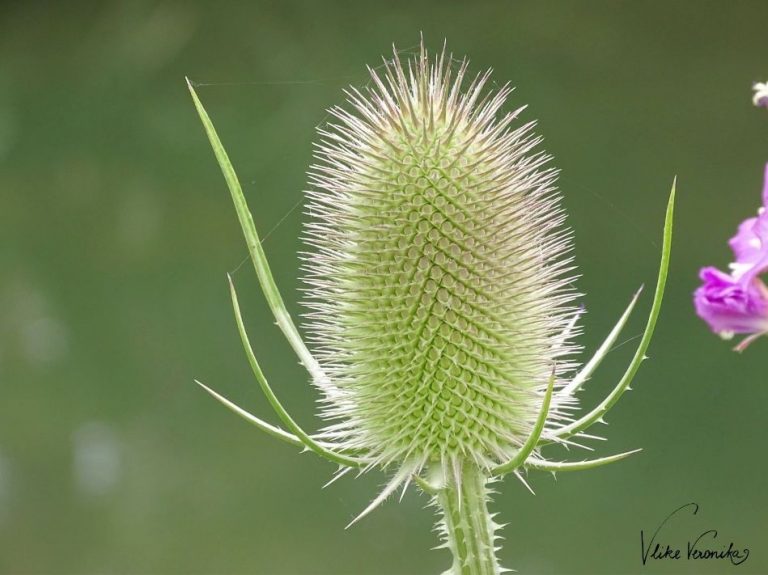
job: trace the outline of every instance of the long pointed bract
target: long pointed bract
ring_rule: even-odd
[[[641,451],[643,449],[636,449],[631,451],[592,460],[573,462],[532,461],[525,464],[528,469],[553,472],[570,471],[576,471],[590,469],[598,467],[621,460]]]
[[[207,113],[197,95],[191,83],[187,78],[188,87],[193,99],[194,103],[229,189],[258,279],[266,299],[278,325],[302,363],[316,382],[322,382],[327,379],[321,368],[304,343],[286,307],[274,280],[251,214],[248,208],[239,180],[228,156]]]
[[[629,304],[616,324],[592,357],[583,367],[575,377],[560,392],[561,395],[569,396],[578,391],[594,372],[611,349],[629,318],[635,306],[642,291],[642,286],[633,296]]]
[[[358,467],[364,466],[366,462],[329,450],[321,446],[313,439],[295,422],[282,405],[271,388],[262,371],[253,351],[243,322],[235,289],[231,277],[229,277],[230,291],[239,334],[253,372],[264,394],[276,413],[283,422],[298,438],[306,447],[321,456],[333,462],[343,465]]]
[[[559,438],[566,438],[586,429],[601,418],[618,400],[628,388],[642,361],[646,358],[645,353],[650,343],[660,311],[664,293],[670,260],[674,210],[675,190],[676,185],[673,183],[667,206],[665,220],[661,258],[658,278],[654,298],[646,327],[636,351],[625,373],[613,391],[593,410],[577,420],[556,430],[553,434]]]
[[[496,476],[503,475],[516,469],[525,462],[528,457],[534,450],[537,446],[546,422],[549,411],[556,376],[553,371],[548,386],[537,421],[530,435],[518,452],[510,461],[491,470],[491,475]]]
[[[296,436],[266,422],[257,417],[245,410],[199,381],[194,379],[197,384],[214,398],[221,403],[231,411],[263,431],[272,436],[299,447],[305,447],[304,443]]]

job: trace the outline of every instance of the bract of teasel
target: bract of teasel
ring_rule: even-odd
[[[486,89],[491,71],[467,79],[467,61],[457,63],[444,51],[431,60],[424,49],[404,64],[397,53],[378,70],[371,70],[371,84],[365,91],[347,90],[349,106],[330,109],[333,119],[319,130],[323,140],[316,148],[316,164],[311,168],[306,239],[311,248],[303,267],[309,288],[307,325],[320,364],[328,375],[322,412],[333,421],[324,434],[345,447],[367,451],[378,465],[407,464],[417,470],[434,461],[451,470],[466,463],[489,470],[511,459],[532,433],[553,369],[557,377],[544,438],[553,424],[567,421],[575,398],[557,393],[566,384],[562,376],[573,369],[574,336],[578,333],[570,235],[555,184],[556,170],[546,167],[550,157],[538,150],[533,123],[518,120],[523,109],[501,112],[512,88]]]

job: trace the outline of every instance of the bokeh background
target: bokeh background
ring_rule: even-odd
[[[645,452],[613,467],[570,475],[531,474],[534,497],[512,478],[502,484],[493,507],[506,523],[502,561],[522,573],[556,574],[676,573],[768,573],[766,424],[768,341],[759,341],[740,357],[695,318],[690,300],[700,265],[726,265],[730,256],[726,240],[759,203],[763,165],[768,158],[768,111],[751,107],[751,82],[768,79],[768,3],[761,1],[529,2],[6,2],[0,5],[0,572],[10,574],[437,574],[450,564],[447,551],[429,551],[437,542],[426,498],[411,491],[400,505],[390,502],[349,531],[343,526],[369,502],[386,477],[376,473],[321,489],[335,467],[262,435],[212,401],[191,380],[199,378],[264,417],[272,417],[248,370],[231,313],[224,274],[234,270],[251,335],[268,375],[300,422],[314,430],[314,391],[270,318],[249,264],[227,191],[186,91],[184,75],[193,79],[237,167],[278,282],[296,315],[303,186],[316,129],[347,84],[366,84],[365,64],[377,64],[393,45],[413,51],[423,30],[428,47],[471,56],[474,71],[493,66],[496,80],[517,85],[510,106],[526,103],[562,173],[560,181],[574,234],[586,309],[584,344],[594,350],[639,284],[655,282],[664,207],[674,175],[680,184],[669,291],[651,350],[633,388],[608,417],[607,442],[592,442],[598,456],[642,446]],[[690,500],[700,503],[700,512],[675,519],[664,539],[679,546],[708,528],[719,529],[719,542],[752,549],[745,565],[675,561],[640,564],[640,529],[653,530],[669,512]],[[650,302],[649,290],[619,346],[583,395],[586,406],[602,399],[628,360]]]

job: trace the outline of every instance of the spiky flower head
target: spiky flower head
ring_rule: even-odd
[[[366,452],[375,464],[408,466],[416,469],[436,463],[446,470],[468,461],[486,470],[511,459],[531,434],[551,378],[571,370],[576,314],[570,251],[571,241],[555,184],[556,170],[546,167],[550,156],[536,149],[541,139],[533,132],[534,122],[521,123],[518,118],[523,109],[502,112],[511,89],[508,85],[489,91],[490,71],[468,78],[466,60],[457,64],[445,51],[431,59],[423,48],[404,63],[397,55],[372,74],[369,88],[347,91],[349,108],[332,108],[333,120],[319,131],[323,139],[316,149],[316,165],[311,168],[306,241],[311,247],[304,266],[308,289],[309,324],[318,360],[328,377],[322,384],[325,415],[332,420],[325,434],[345,447]],[[563,424],[574,401],[571,394],[554,394],[546,426]]]
[[[674,183],[667,206],[659,274],[647,324],[625,373],[605,399],[589,411],[571,420],[576,395],[615,343],[636,304],[639,291],[589,361],[567,381],[564,375],[571,370],[578,311],[574,306],[569,235],[554,184],[556,172],[544,166],[549,157],[533,150],[540,141],[533,133],[533,123],[518,125],[519,111],[500,113],[510,89],[486,90],[489,72],[465,82],[467,61],[457,64],[444,52],[430,62],[423,45],[418,55],[404,64],[397,55],[378,72],[371,71],[372,84],[364,94],[352,88],[348,93],[351,109],[332,108],[335,120],[322,130],[308,207],[311,218],[305,236],[313,251],[306,256],[310,329],[317,349],[313,356],[303,341],[276,286],[238,178],[211,121],[189,80],[189,90],[227,183],[266,300],[281,331],[316,384],[323,390],[324,413],[331,421],[322,434],[310,435],[292,418],[270,386],[250,344],[231,277],[230,291],[239,334],[256,380],[286,430],[258,418],[201,383],[201,387],[229,409],[272,436],[315,453],[341,466],[340,475],[351,469],[398,466],[389,483],[355,521],[368,513],[401,485],[413,478],[442,512],[438,529],[454,557],[450,575],[498,575],[496,525],[488,511],[488,482],[519,470],[570,471],[594,468],[624,459],[636,450],[586,461],[569,462],[546,460],[537,449],[550,442],[572,443],[603,418],[630,386],[648,349],[661,307],[670,259],[675,189]]]

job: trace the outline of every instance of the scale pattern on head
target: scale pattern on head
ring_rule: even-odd
[[[441,463],[445,467],[467,460],[485,468],[508,460],[528,437],[535,423],[553,368],[559,376],[573,369],[575,316],[570,237],[555,185],[556,170],[543,167],[550,157],[534,150],[540,140],[533,132],[534,122],[517,125],[520,110],[499,112],[512,89],[485,90],[491,71],[467,79],[467,61],[457,63],[444,51],[432,60],[423,48],[403,64],[397,54],[371,75],[371,86],[363,91],[351,88],[347,92],[350,109],[332,108],[332,121],[319,130],[322,140],[316,149],[316,165],[311,168],[306,241],[311,247],[304,264],[308,328],[319,360],[331,381],[321,382],[324,414],[331,419],[325,434],[352,449],[361,449],[380,465]],[[548,422],[562,424],[573,407],[573,399],[554,397]]]

